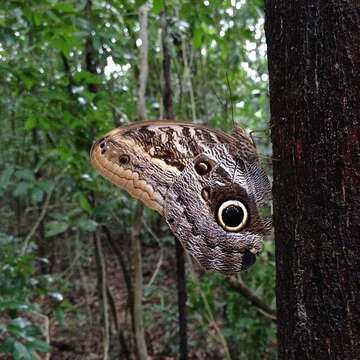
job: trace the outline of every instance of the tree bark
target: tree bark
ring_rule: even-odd
[[[360,9],[356,0],[312,0],[306,1],[266,0],[266,30],[270,79],[271,123],[274,158],[274,220],[276,244],[277,274],[277,296],[279,359],[336,359],[347,360],[360,359],[360,213],[360,46]]]

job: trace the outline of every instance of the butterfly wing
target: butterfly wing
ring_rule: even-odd
[[[188,165],[168,190],[165,200],[164,216],[172,231],[188,252],[206,269],[211,269],[219,271],[225,274],[231,274],[249,267],[255,260],[254,253],[260,252],[262,245],[262,240],[265,230],[265,224],[258,212],[258,201],[262,199],[254,195],[258,188],[258,181],[254,182],[251,177],[256,173],[263,183],[268,183],[267,177],[256,164],[250,164],[233,157],[227,145],[222,144],[208,150],[197,157],[194,162]],[[240,232],[229,232],[220,225],[217,218],[218,206],[231,199],[240,200],[246,207],[249,214],[248,224]],[[199,159],[206,161],[211,165],[211,170],[205,177],[195,170]],[[264,192],[268,191],[269,185]]]
[[[93,145],[91,152],[91,160],[93,165],[104,177],[165,217],[173,232],[187,250],[207,269],[214,269],[227,274],[245,269],[254,262],[254,256],[261,248],[261,242],[266,226],[259,214],[259,207],[269,198],[270,186],[266,175],[260,167],[254,145],[244,130],[237,128],[233,136],[205,127],[192,124],[165,122],[143,122],[120,127],[111,131]],[[219,213],[230,214],[235,209],[244,216],[243,226],[235,231],[219,220]],[[223,205],[237,201],[237,207]]]

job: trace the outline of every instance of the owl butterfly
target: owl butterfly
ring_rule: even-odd
[[[256,149],[252,140],[242,128],[236,127],[232,135],[197,125],[164,121],[140,122],[116,128],[95,143],[91,150],[91,161],[96,170],[110,181],[164,216],[172,231],[188,252],[206,269],[213,269],[225,274],[230,274],[246,269],[255,262],[256,254],[262,249],[262,240],[269,227],[269,222],[261,217],[260,209],[270,198],[271,190],[269,180],[260,165]]]

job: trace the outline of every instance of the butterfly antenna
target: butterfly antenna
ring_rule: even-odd
[[[231,110],[232,120],[233,128],[235,127],[234,114],[234,110],[232,98],[232,93],[229,79],[228,74],[226,71],[226,77],[227,85],[229,92],[230,98]]]

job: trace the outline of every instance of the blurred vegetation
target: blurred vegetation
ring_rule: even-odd
[[[103,320],[100,312],[99,271],[94,238],[100,237],[106,265],[110,313],[110,358],[124,358],[133,351],[125,271],[131,272],[129,241],[135,201],[103,179],[91,168],[88,154],[93,141],[119,124],[136,120],[137,112],[139,33],[138,9],[145,1],[6,0],[0,3],[0,172],[0,353],[15,359],[36,359],[52,352],[52,359],[102,359]],[[262,1],[231,0],[187,1],[166,1],[171,52],[173,97],[177,119],[200,122],[229,131],[232,127],[232,105],[235,121],[250,130],[266,130],[269,116],[267,95],[268,91]],[[191,359],[223,359],[226,346],[233,359],[272,359],[276,357],[275,324],[258,311],[240,293],[228,287],[221,275],[203,272],[194,264],[188,279],[189,347]],[[146,209],[142,233],[145,290],[144,301],[146,340],[153,358],[177,357],[177,316],[174,251],[171,236],[164,221],[152,211]],[[149,119],[160,119],[163,113],[161,96],[162,62],[159,15],[166,2],[162,0],[154,0],[149,5],[149,78],[146,96]],[[268,238],[264,251],[254,267],[241,275],[242,281],[268,305],[275,306],[274,282],[275,272],[273,242]],[[261,153],[269,156],[271,150],[267,134],[260,131],[254,135]],[[116,256],[110,240],[116,243],[121,257]],[[162,266],[153,278],[157,263]]]

